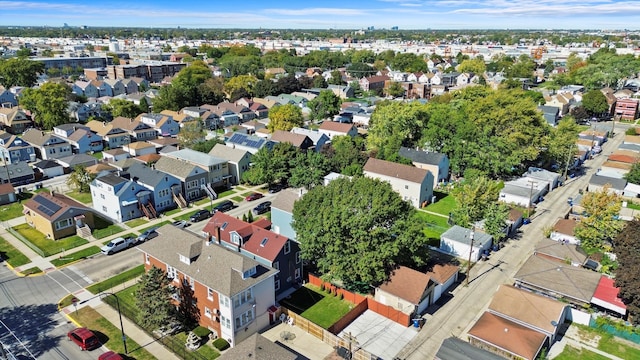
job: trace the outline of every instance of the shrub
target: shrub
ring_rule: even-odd
[[[199,326],[192,330],[192,331],[195,335],[202,338],[208,336],[211,332],[209,329],[201,326]]]
[[[220,338],[216,339],[212,342],[212,344],[213,346],[220,351],[226,350],[230,346],[228,342],[224,339]]]

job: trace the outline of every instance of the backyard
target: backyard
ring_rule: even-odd
[[[441,192],[434,191],[434,196],[436,196],[436,202],[428,205],[425,210],[432,212],[438,213],[444,215],[448,217],[451,212],[456,209],[457,205],[454,198],[449,194]]]
[[[91,193],[87,192],[78,192],[77,190],[73,190],[73,191],[66,193],[65,195],[76,200],[77,201],[84,204],[88,204],[92,202],[92,198]]]
[[[424,225],[423,232],[430,240],[430,245],[439,246],[440,235],[451,227],[448,223],[448,218],[446,217],[428,213],[424,211],[418,210],[417,213],[417,217],[422,221]],[[435,243],[433,244],[431,242]]]
[[[13,203],[9,204],[3,205],[0,210],[0,221],[5,221],[22,216],[23,216],[23,202],[29,199],[33,196],[33,193],[27,192],[22,193],[18,194],[18,202]]]
[[[42,256],[49,256],[63,252],[87,243],[89,242],[76,235],[71,236],[57,240],[48,239],[44,234],[27,224],[19,224],[11,229],[15,231],[27,241],[39,249],[43,253]]]
[[[579,349],[569,346],[565,346],[564,351],[554,358],[554,360],[574,360],[578,359],[585,360],[607,360],[608,358],[591,351],[584,349]]]
[[[330,295],[320,290],[320,288],[308,284],[293,292],[291,296],[281,301],[281,304],[310,321],[326,329],[335,323],[352,309],[354,305],[336,296]]]

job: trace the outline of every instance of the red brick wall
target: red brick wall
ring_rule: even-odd
[[[194,297],[197,301],[197,306],[200,313],[200,325],[215,330],[219,337],[221,333],[220,322],[216,320],[216,312],[213,310],[221,308],[217,292],[214,291],[212,300],[208,299],[208,287],[199,282],[195,278],[194,287]],[[149,265],[146,261],[146,254],[143,254],[143,259],[146,272],[153,266],[154,266],[162,270],[166,273],[166,264],[159,260],[150,256]],[[178,272],[180,282],[172,282],[172,285],[179,287],[184,278],[184,274]],[[205,316],[205,307],[209,308],[213,314],[211,318]]]
[[[409,326],[411,322],[410,316],[390,306],[379,303],[372,298],[364,296],[359,294],[353,293],[322,280],[316,276],[309,274],[309,283],[314,285],[320,287],[324,284],[325,288],[329,288],[338,292],[338,294],[342,294],[344,299],[358,306],[350,311],[347,315],[330,327],[329,331],[333,332],[332,328],[336,329],[343,325],[343,327],[339,330],[333,334],[338,333],[352,321],[366,310],[369,309],[379,314],[404,326]],[[352,316],[352,311],[355,315],[354,309],[360,309],[360,306],[364,307],[359,313],[343,324],[342,320],[348,316]]]

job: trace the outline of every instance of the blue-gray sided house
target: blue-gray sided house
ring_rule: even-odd
[[[63,124],[56,126],[53,130],[55,135],[64,139],[71,144],[73,153],[82,154],[90,152],[98,152],[103,150],[103,138],[92,131],[88,127],[76,124]]]
[[[70,144],[65,140],[50,133],[46,133],[43,131],[31,128],[33,129],[26,130],[22,136],[22,140],[33,146],[38,157],[43,160],[54,159],[60,158],[72,155],[72,149]]]
[[[189,202],[197,200],[205,196],[206,194],[203,188],[207,184],[208,172],[200,167],[184,160],[169,157],[165,156],[161,156],[159,160],[154,165],[155,169],[172,175],[181,181],[181,192],[176,194],[176,202],[180,208],[186,207]]]
[[[96,120],[92,120],[85,124],[89,128],[103,139],[103,146],[106,148],[113,149],[121,147],[131,142],[131,137],[129,133],[123,129],[109,122],[98,121]]]
[[[10,164],[20,162],[32,162],[36,160],[36,153],[34,147],[15,135],[2,131],[0,134],[0,156],[4,162]]]
[[[168,153],[163,153],[162,156],[166,156],[172,158],[188,162],[201,168],[207,172],[207,183],[213,187],[228,187],[230,184],[231,175],[229,173],[229,168],[227,160],[215,157],[208,154],[190,149],[183,149]]]
[[[141,122],[150,126],[154,128],[158,133],[158,135],[166,137],[172,136],[176,136],[180,130],[180,124],[174,120],[172,116],[163,114],[148,114],[144,113],[146,114],[141,114],[139,118]]]
[[[294,204],[301,196],[301,189],[286,189],[281,191],[273,198],[271,206],[271,213],[272,231],[278,234],[282,234],[290,239],[296,240],[296,233],[292,227],[293,217],[293,208]]]
[[[311,139],[313,143],[313,147],[316,152],[319,152],[328,141],[329,143],[329,137],[325,134],[317,130],[312,130],[298,127],[294,127],[290,132],[297,134],[305,135]]]
[[[96,178],[91,184],[91,191],[94,209],[115,221],[122,222],[144,216],[148,218],[156,218],[160,212],[175,206],[174,192],[181,192],[181,182],[173,176],[148,167],[141,163],[134,163],[124,171],[117,174],[109,174]]]

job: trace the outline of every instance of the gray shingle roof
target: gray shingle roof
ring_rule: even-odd
[[[154,188],[162,181],[167,177],[171,180],[173,176],[158,170],[152,169],[139,162],[136,162],[129,167],[127,171],[130,173],[132,179],[137,178],[138,183],[142,183]]]
[[[241,161],[243,157],[247,155],[247,154],[252,155],[248,151],[229,147],[223,144],[216,144],[209,153],[209,155],[213,156],[218,158],[225,159],[230,162],[237,163]]]
[[[420,164],[438,165],[447,155],[440,153],[414,149],[405,147],[401,147],[399,151],[399,155],[409,159],[413,162],[422,163]]]
[[[281,191],[276,195],[272,201],[271,207],[290,213],[292,213],[294,204],[300,197],[300,190],[298,189],[289,188]]]
[[[162,156],[155,164],[155,169],[175,176],[180,179],[184,180],[185,179],[194,172],[194,167],[196,171],[205,172],[198,167],[189,162],[164,156]]]
[[[449,229],[441,235],[441,237],[453,240],[457,242],[462,243],[468,245],[471,243],[470,235],[472,231],[471,229],[464,228],[455,224],[453,227]],[[492,236],[488,234],[477,231],[473,233],[474,235],[473,241],[476,246],[481,246],[487,243],[492,242]]]
[[[282,347],[259,334],[255,334],[251,336],[227,351],[218,358],[221,360],[238,360],[242,359],[263,360],[293,360],[298,359],[298,356],[284,347]]]
[[[436,355],[436,358],[442,360],[503,360],[504,358],[474,346],[468,342],[462,340],[455,337],[451,337],[444,340]]]
[[[599,174],[594,174],[591,178],[589,182],[590,185],[603,186],[609,184],[612,189],[620,190],[624,190],[627,182],[625,179],[621,179],[597,175]]]
[[[197,151],[190,149],[181,149],[164,155],[179,159],[182,159],[203,166],[207,167],[227,162],[226,160],[215,157],[208,154]]]
[[[96,180],[112,186],[115,186],[123,182],[125,182],[130,181],[115,174],[107,174],[103,176],[101,176],[96,178]]]
[[[204,239],[192,233],[167,224],[157,229],[159,236],[153,240],[139,246],[142,251],[175,268],[181,273],[185,274],[204,285],[230,297],[275,275],[277,270],[265,267],[253,259],[242,255],[215,244],[206,245]],[[243,279],[241,273],[256,266],[256,272],[254,276]],[[191,258],[190,264],[180,261],[180,254]]]

